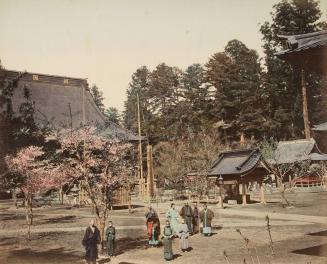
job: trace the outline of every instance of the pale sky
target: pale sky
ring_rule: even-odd
[[[184,69],[192,63],[205,63],[211,55],[222,50],[229,40],[239,39],[249,47],[258,50],[261,55],[261,36],[259,32],[259,23],[269,20],[272,7],[279,0],[109,0],[105,1],[95,0],[0,0],[0,57],[3,66],[7,69],[73,77],[88,78],[90,86],[95,83],[104,93],[106,106],[113,106],[122,111],[128,85],[132,74],[139,66],[146,65],[151,69],[161,62]],[[321,0],[321,8],[326,19],[327,0]]]

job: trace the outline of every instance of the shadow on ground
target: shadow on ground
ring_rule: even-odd
[[[0,221],[8,221],[17,220],[21,220],[25,219],[25,215],[21,214],[13,214],[7,213],[9,214],[4,213],[6,214],[0,214]]]
[[[316,236],[327,236],[327,230],[325,230],[323,231],[311,233],[307,234],[309,235]]]
[[[308,255],[315,256],[323,257],[327,257],[327,244],[323,244],[321,245],[315,246],[302,249],[292,251],[292,253]]]
[[[7,257],[6,264],[13,264],[22,263],[27,264],[34,263],[32,264],[41,263],[76,263],[80,261],[83,257],[80,252],[72,250],[68,250],[62,247],[61,248],[57,248],[44,251],[33,250],[29,248],[25,249],[14,250],[9,253],[11,254]]]
[[[126,237],[117,240],[116,249],[116,255],[120,255],[131,250],[146,249],[148,248],[147,243],[148,241],[146,237],[130,238]]]
[[[49,218],[41,220],[39,224],[49,224],[58,223],[62,224],[63,223],[72,223],[70,222],[75,221],[78,219],[76,216],[68,215],[70,216],[57,217]]]

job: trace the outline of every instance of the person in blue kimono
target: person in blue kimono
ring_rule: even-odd
[[[205,203],[204,208],[200,213],[200,217],[201,221],[203,224],[203,235],[206,236],[211,236],[212,234],[212,227],[211,222],[212,224],[212,219],[214,218],[214,214],[213,211],[207,208],[207,203],[206,205]]]
[[[164,227],[163,234],[164,255],[164,259],[168,261],[173,259],[172,243],[173,237],[173,231],[170,225],[170,223],[168,219],[166,222],[166,226]]]
[[[179,231],[178,233],[179,225],[179,221],[178,223],[179,216],[178,212],[175,208],[175,204],[173,203],[172,202],[171,206],[168,211],[166,215],[168,220],[169,220],[170,224],[170,228],[172,229],[174,236],[176,236],[177,238]]]

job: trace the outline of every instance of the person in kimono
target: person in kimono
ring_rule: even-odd
[[[173,237],[174,236],[173,231],[170,225],[170,221],[168,219],[166,222],[166,226],[164,227],[163,234],[164,253],[164,259],[168,261],[173,259],[172,243]]]
[[[180,249],[184,252],[188,250],[189,248],[189,240],[188,242],[189,234],[189,230],[187,224],[186,224],[184,219],[183,218],[182,222],[179,227],[179,231],[180,245]]]
[[[207,208],[207,203],[206,205],[205,203],[204,208],[200,213],[200,217],[201,221],[203,224],[203,235],[206,236],[211,236],[212,234],[212,229],[211,224],[213,217],[214,219],[214,215],[213,211]]]
[[[149,245],[153,246],[157,246],[159,243],[160,227],[160,222],[157,214],[155,210],[154,210],[151,205],[148,209],[148,210],[145,215],[146,219],[147,232],[148,236],[148,241]]]
[[[116,231],[114,226],[113,225],[112,221],[109,221],[108,226],[105,233],[106,237],[107,245],[107,252],[109,256],[113,257],[114,255],[115,240],[116,236]]]
[[[170,224],[170,228],[172,229],[173,233],[173,235],[177,237],[178,235],[179,222],[178,221],[179,215],[176,209],[175,210],[175,205],[176,204],[172,203],[170,208],[168,210],[166,215],[168,220],[169,220]]]
[[[150,239],[149,240],[149,245],[152,247],[157,247],[159,244],[160,227],[159,225],[158,227],[158,222],[154,222],[152,226],[151,235]]]
[[[199,232],[200,226],[200,213],[196,202],[193,209],[193,234],[195,234]]]
[[[190,205],[189,205],[187,201],[184,206],[182,208],[180,212],[181,217],[184,219],[186,224],[188,228],[189,234],[192,234],[193,230],[192,226],[193,218],[193,211]]]
[[[89,264],[96,264],[96,260],[98,257],[98,250],[97,246],[100,242],[100,234],[99,230],[95,225],[95,223],[93,219],[90,222],[90,226],[86,229],[82,242],[82,244],[85,248],[86,253],[85,256],[86,262]]]

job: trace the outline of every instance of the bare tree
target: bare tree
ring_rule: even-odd
[[[318,170],[316,164],[315,165],[309,160],[300,160],[292,162],[287,163],[283,163],[280,159],[280,154],[276,150],[277,146],[277,142],[271,139],[272,140],[264,140],[261,144],[260,148],[263,155],[264,161],[265,164],[275,179],[280,194],[283,201],[288,206],[292,204],[289,201],[286,196],[286,192],[294,187],[296,183],[301,177],[309,175],[315,175],[324,174],[325,167],[320,165]]]

